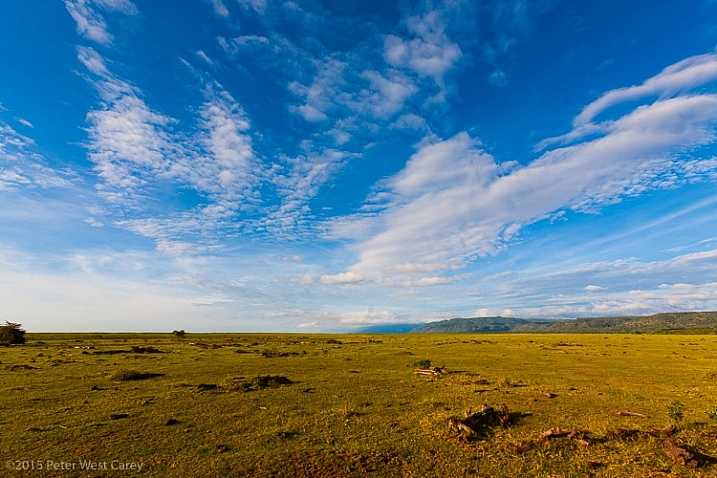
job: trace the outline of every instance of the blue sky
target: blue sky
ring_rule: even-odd
[[[717,2],[504,0],[491,1],[387,2],[231,0],[28,0],[0,3],[0,319],[19,322],[31,331],[349,331],[368,324],[430,321],[458,316],[581,317],[717,309]]]

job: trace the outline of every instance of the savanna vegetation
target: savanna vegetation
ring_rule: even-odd
[[[355,476],[392,477],[468,476],[491,477],[717,477],[717,337],[694,335],[396,335],[172,334],[27,334],[26,344],[0,347],[0,452],[4,476],[165,476],[332,477]]]

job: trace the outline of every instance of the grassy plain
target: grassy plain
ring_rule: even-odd
[[[28,334],[27,345],[0,348],[0,476],[157,476],[340,477],[345,476],[404,477],[457,476],[508,477],[717,477],[717,383],[717,336],[641,335],[391,335],[189,334],[184,340],[161,334]],[[459,441],[447,421],[485,403],[498,407],[505,403],[516,414],[513,427],[489,429],[471,442]],[[664,454],[661,439],[642,433],[626,438],[609,438],[611,429],[647,430],[672,423],[679,425],[675,440],[698,455],[700,465],[693,469],[676,464]],[[587,430],[587,444],[567,438],[536,441],[541,432],[553,427]],[[413,374],[412,364],[424,358],[452,372],[434,380]],[[617,415],[622,411],[638,412],[650,418]],[[90,462],[94,462],[96,470],[80,470]],[[127,370],[147,375],[131,377]]]

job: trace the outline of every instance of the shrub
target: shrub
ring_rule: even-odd
[[[429,369],[431,366],[431,360],[427,359],[421,359],[413,362],[412,366],[415,368],[424,369]]]
[[[175,330],[171,333],[177,338],[181,338],[179,339],[185,338],[186,332],[183,330]]]
[[[164,353],[164,352],[151,346],[144,347],[138,346],[131,346],[131,351],[132,353],[143,354]]]
[[[25,344],[25,338],[24,336],[26,332],[21,328],[21,324],[17,323],[13,323],[6,321],[4,325],[0,325],[0,344]]]
[[[234,379],[234,383],[232,385],[232,389],[247,392],[264,389],[270,387],[278,387],[284,385],[290,385],[294,383],[293,381],[284,376],[273,376],[269,375],[263,376],[260,375],[248,381],[243,379],[243,377]]]
[[[713,421],[717,422],[717,406],[714,407],[714,408],[707,412],[708,417]]]

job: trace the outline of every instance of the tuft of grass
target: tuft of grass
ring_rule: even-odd
[[[678,423],[681,422],[684,417],[685,405],[677,400],[673,400],[667,408],[668,416],[676,422]]]

